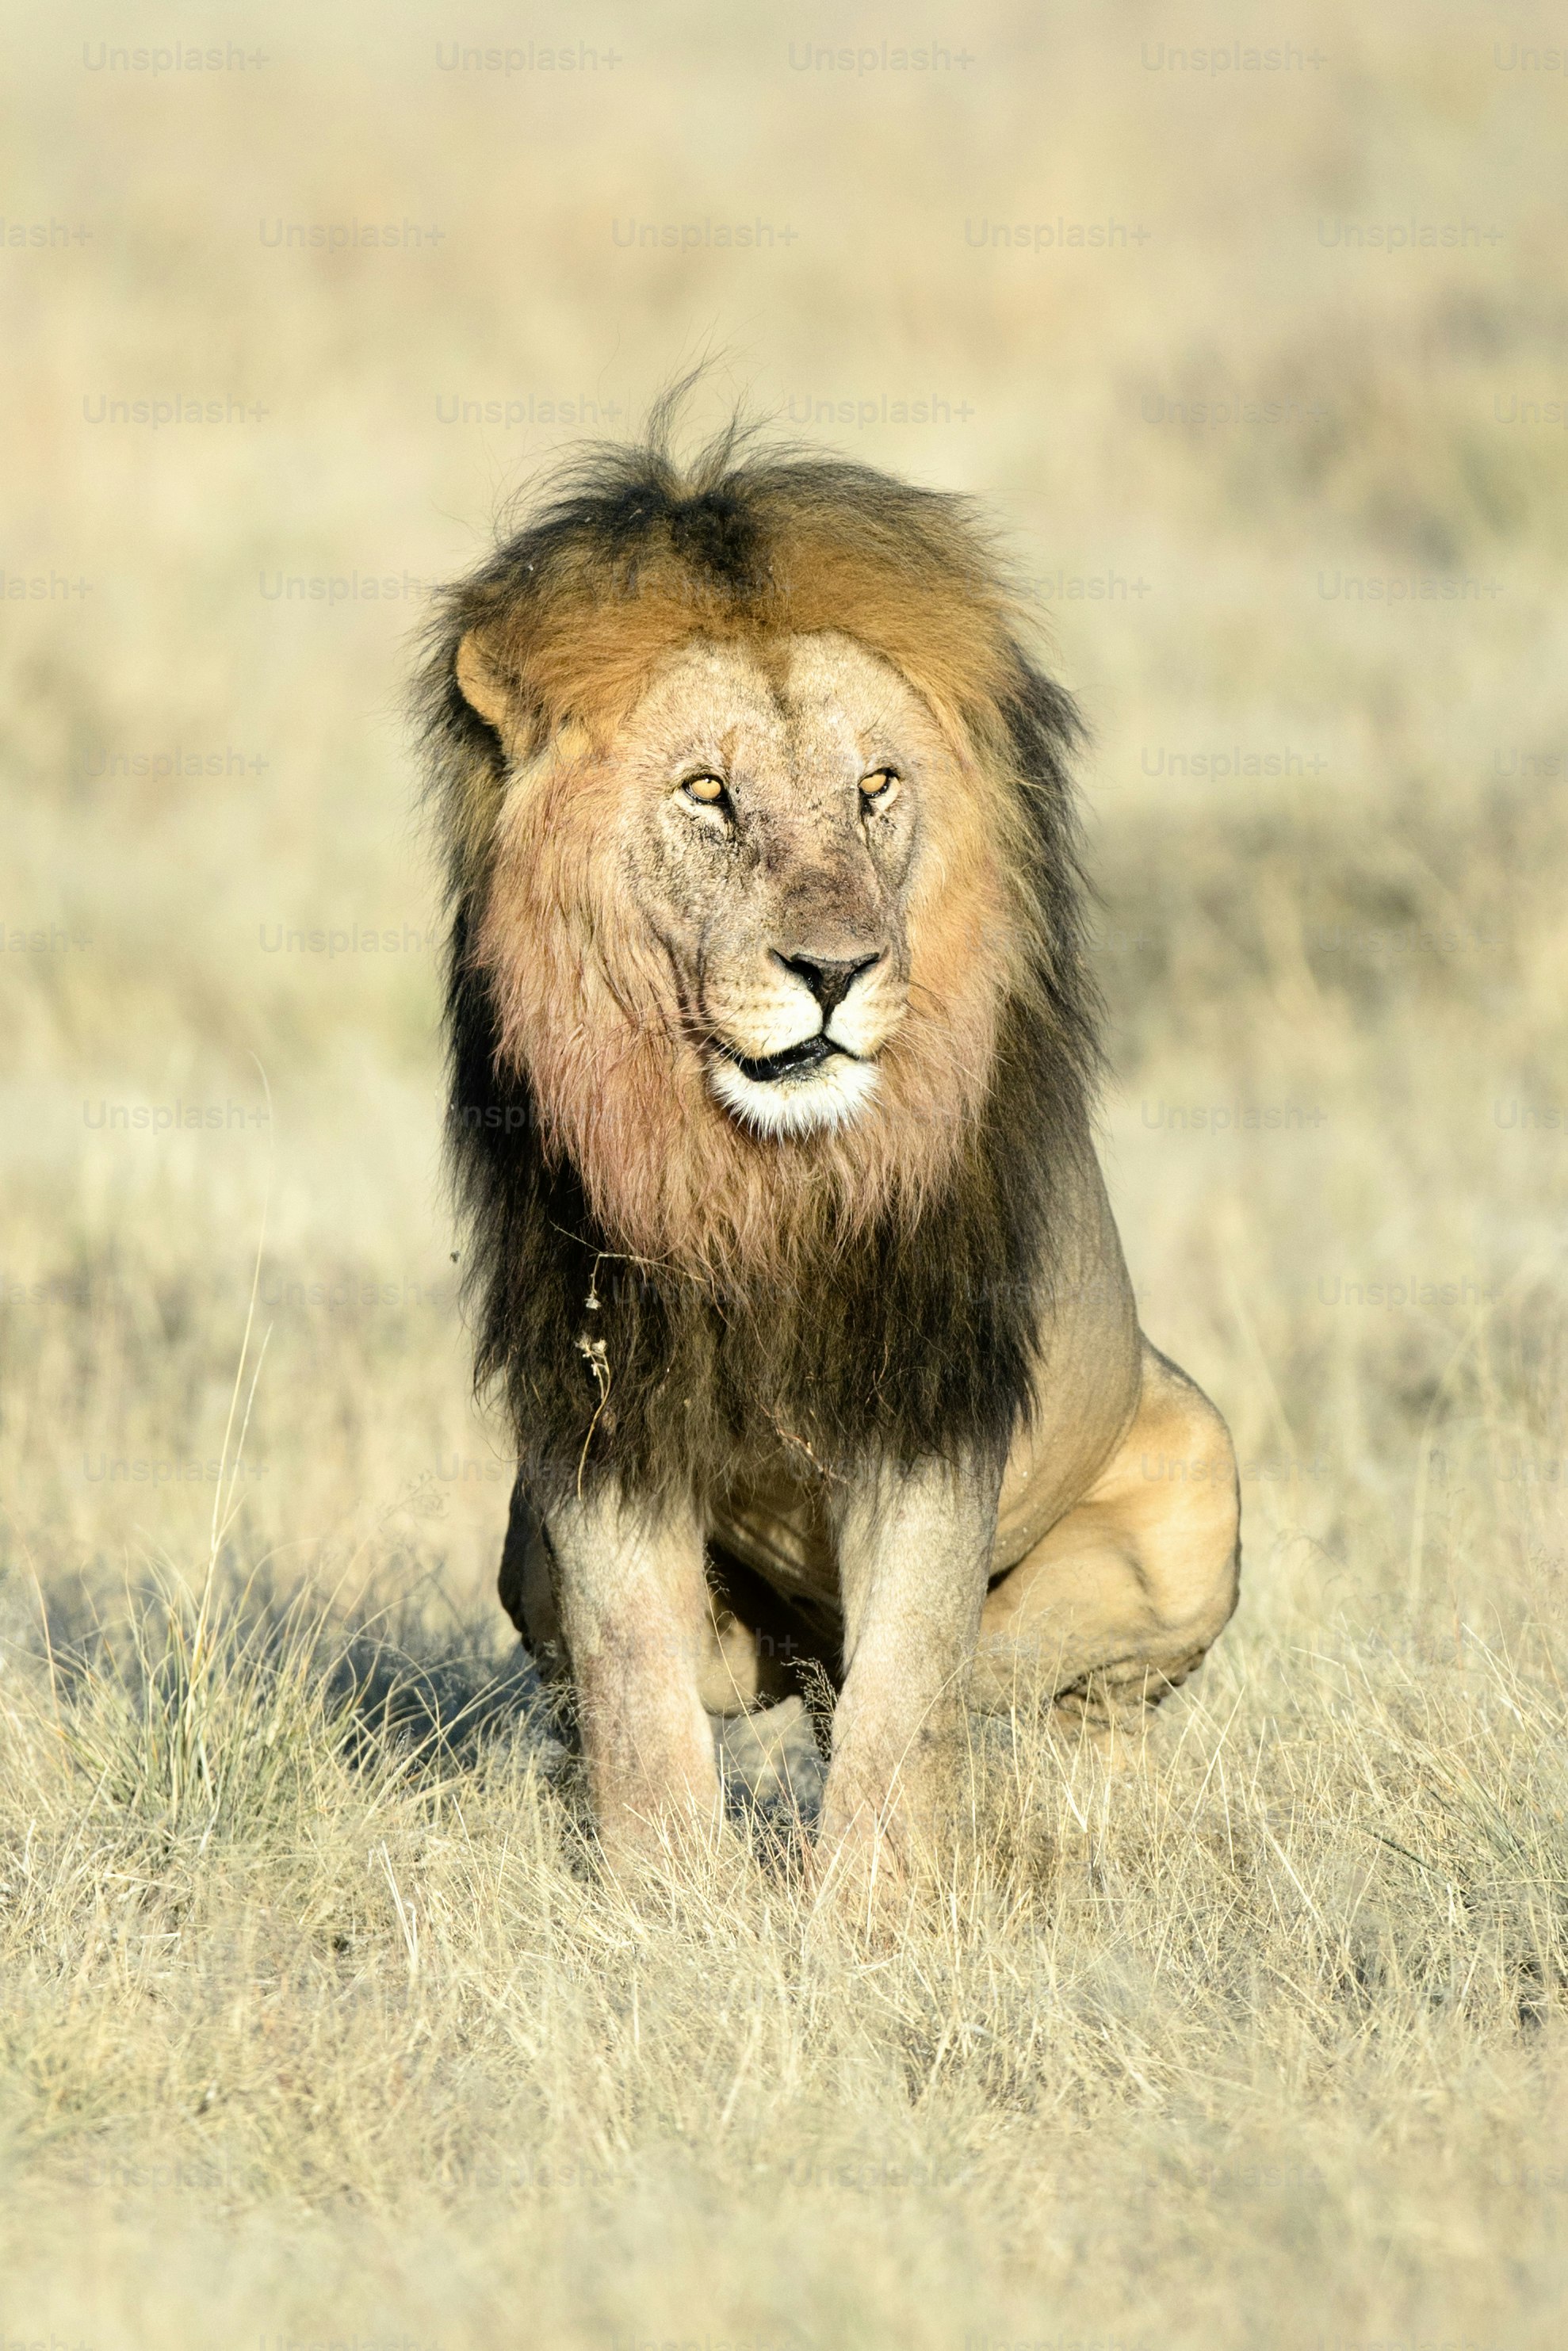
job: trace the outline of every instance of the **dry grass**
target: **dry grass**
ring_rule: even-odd
[[[1559,2011],[1568,1954],[1563,1705],[1479,1644],[1381,1645],[1288,1618],[1235,1642],[1144,1761],[1115,1785],[1025,1724],[977,1748],[975,1843],[952,1863],[943,1909],[912,1917],[893,1948],[862,1945],[741,1844],[681,1864],[635,1908],[595,1879],[576,1792],[504,1720],[448,1752],[380,1735],[325,1625],[286,1620],[259,1640],[255,1606],[235,1595],[193,1627],[192,1602],[143,1598],[135,1646],[10,1705],[4,1802],[8,2308],[95,2340],[341,2334],[481,2344],[526,2310],[529,2340],[956,2341],[967,2333],[1228,2344],[1454,2330],[1481,2343],[1542,2340],[1565,2284],[1558,2215],[1568,2173]]]
[[[789,44],[874,37],[694,9],[505,36],[617,46],[622,63],[575,79],[441,70],[435,43],[503,37],[403,12],[272,10],[243,76],[89,71],[79,47],[152,39],[128,14],[22,21],[7,121],[6,220],[90,229],[79,245],[2,249],[8,574],[92,587],[5,601],[0,1286],[0,2341],[184,2346],[270,2338],[441,2345],[1113,2343],[1203,2346],[1556,2342],[1568,2236],[1563,1663],[1568,980],[1563,437],[1526,408],[1563,398],[1568,310],[1554,180],[1561,79],[1495,61],[1542,36],[1405,0],[1368,15],[1316,1],[1276,36],[1326,63],[1224,79],[1145,65],[1161,42],[1265,37],[1233,18],[1174,30],[1134,9],[964,13],[973,65],[924,81],[793,69]],[[894,1949],[862,1948],[737,1835],[632,1909],[596,1880],[577,1788],[489,1600],[507,1467],[470,1406],[438,1170],[431,882],[395,711],[415,601],[272,601],[274,576],[445,575],[471,559],[497,500],[559,433],[441,421],[452,400],[630,402],[710,344],[763,406],[851,399],[876,415],[805,431],[989,498],[1016,523],[1100,738],[1087,777],[1116,1071],[1106,1155],[1149,1328],[1221,1401],[1246,1466],[1247,1595],[1224,1644],[1119,1779],[1026,1723],[976,1730],[973,1838]],[[411,219],[446,232],[420,251],[273,250],[257,222]],[[800,233],[768,253],[619,247],[612,225],[765,219]],[[977,248],[964,224],[1065,219],[1148,227],[1113,251]],[[265,1204],[256,1388],[238,1476],[212,1513]],[[90,422],[98,400],[170,395],[263,406],[265,418],[176,429]],[[1347,252],[1336,223],[1472,224],[1468,246]],[[880,403],[936,393],[950,420],[884,424]],[[114,1125],[181,1102],[223,1128]],[[172,773],[173,752],[239,755],[230,773]]]

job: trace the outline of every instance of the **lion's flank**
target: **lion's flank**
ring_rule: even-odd
[[[419,685],[420,713],[449,862],[452,915],[447,1003],[451,1161],[470,1233],[468,1290],[478,1321],[477,1376],[505,1389],[526,1474],[542,1495],[614,1472],[648,1487],[714,1487],[770,1454],[813,1478],[867,1445],[908,1458],[962,1446],[1000,1454],[1030,1405],[1043,1292],[1088,1150],[1088,1098],[1096,1066],[1095,1007],[1081,952],[1080,887],[1067,758],[1078,728],[1071,703],[1030,657],[1019,596],[969,505],[846,461],[768,448],[732,432],[683,472],[658,429],[644,446],[593,448],[558,479],[529,521],[440,603]],[[1005,867],[1009,919],[981,956],[998,1006],[963,1116],[928,1116],[932,1083],[900,1129],[894,1102],[869,1137],[765,1151],[737,1133],[702,1135],[706,1198],[726,1206],[699,1234],[695,1182],[660,1193],[662,1218],[628,1229],[517,1054],[505,1051],[497,978],[482,956],[507,778],[564,727],[605,741],[631,710],[660,658],[695,637],[768,648],[791,635],[833,631],[891,663],[928,705],[985,790],[982,821]],[[648,1113],[650,1157],[697,1159],[654,1103]],[[550,940],[509,940],[554,983]]]

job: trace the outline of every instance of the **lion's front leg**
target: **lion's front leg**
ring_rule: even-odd
[[[556,1571],[560,1616],[578,1697],[583,1749],[601,1838],[612,1856],[657,1851],[666,1830],[680,1824],[709,1829],[722,1810],[713,1734],[699,1692],[697,1673],[710,1631],[701,1528],[691,1509],[649,1509],[612,1489],[550,1510],[547,1527]]]
[[[835,1712],[820,1843],[856,1861],[885,1858],[895,1871],[904,1868],[930,1841],[952,1801],[965,1699],[996,1531],[999,1476],[931,1462],[907,1471],[881,1470],[857,1485],[838,1517],[837,1531],[845,1623],[845,1681]]]

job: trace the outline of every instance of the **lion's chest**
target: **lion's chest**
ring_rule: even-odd
[[[717,1541],[787,1598],[836,1611],[840,1601],[838,1567],[831,1531],[818,1495],[782,1478],[730,1490],[713,1510],[712,1531]]]
[[[821,1493],[781,1476],[730,1490],[712,1510],[711,1531],[716,1541],[785,1597],[804,1604],[810,1612],[841,1608],[841,1582],[832,1531]],[[1038,1541],[1065,1505],[1060,1477],[1051,1474],[1027,1438],[1015,1447],[1003,1484],[991,1573],[1003,1573]]]

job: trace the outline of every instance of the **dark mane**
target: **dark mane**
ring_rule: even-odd
[[[558,479],[533,516],[439,603],[417,689],[419,716],[449,861],[449,1143],[455,1190],[468,1229],[466,1291],[476,1323],[476,1380],[506,1395],[524,1475],[542,1502],[615,1471],[644,1489],[716,1489],[779,1457],[808,1479],[869,1447],[903,1458],[969,1447],[999,1458],[1030,1406],[1041,1304],[1089,1157],[1098,1008],[1082,954],[1082,889],[1068,758],[1080,732],[1072,703],[1027,650],[1027,615],[984,527],[966,504],[845,460],[758,448],[731,433],[683,475],[658,432],[647,445],[591,449]],[[830,1207],[783,1276],[737,1266],[713,1279],[632,1258],[595,1219],[570,1159],[546,1155],[528,1077],[502,1062],[491,985],[473,956],[506,772],[502,743],[457,687],[456,648],[476,629],[538,733],[588,706],[601,683],[610,707],[624,707],[652,654],[682,633],[749,633],[817,627],[857,635],[963,727],[983,768],[1017,801],[1019,896],[1029,910],[1029,977],[1007,1008],[985,1113],[941,1198],[852,1232]]]

